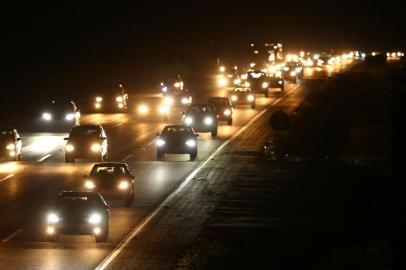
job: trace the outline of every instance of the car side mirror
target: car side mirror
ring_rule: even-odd
[[[67,140],[70,138],[66,137],[63,139],[67,141]]]

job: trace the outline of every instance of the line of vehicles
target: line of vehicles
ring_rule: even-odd
[[[209,97],[206,103],[193,103],[192,95],[179,75],[160,84],[162,98],[148,98],[133,104],[129,104],[129,96],[123,86],[119,85],[118,90],[107,95],[100,95],[91,100],[91,106],[96,113],[107,109],[118,112],[128,112],[134,109],[137,113],[137,117],[149,119],[155,118],[159,121],[168,122],[172,111],[179,107],[185,110],[181,114],[180,123],[167,124],[157,136],[155,147],[157,160],[164,159],[165,154],[189,154],[191,162],[198,158],[198,143],[199,133],[210,133],[212,138],[218,137],[218,126],[220,122],[224,122],[228,125],[233,125],[233,111],[236,106],[247,106],[252,109],[256,108],[257,95],[262,94],[267,97],[270,88],[277,88],[283,91],[285,86],[285,80],[290,80],[294,83],[303,77],[303,62],[290,59],[278,68],[260,69],[251,69],[245,74],[239,75],[236,68],[233,72],[234,86],[229,92],[229,96],[215,96]],[[52,206],[48,208],[46,219],[46,233],[49,240],[54,242],[62,234],[89,234],[94,236],[97,242],[105,242],[108,238],[109,230],[110,208],[105,200],[120,200],[127,207],[133,203],[135,191],[135,177],[131,172],[131,168],[124,162],[107,162],[109,150],[108,137],[102,125],[90,124],[81,125],[81,113],[76,103],[72,102],[64,103],[54,101],[41,113],[41,121],[51,125],[56,122],[62,122],[70,126],[70,132],[66,138],[65,153],[65,163],[73,163],[79,159],[88,159],[96,162],[88,175],[83,176],[82,190],[61,192]],[[0,156],[17,161],[22,159],[22,142],[21,137],[16,129],[5,129],[0,131]],[[307,61],[305,55],[297,60]],[[226,74],[226,68],[221,68],[220,72]],[[321,55],[318,59],[323,59]]]

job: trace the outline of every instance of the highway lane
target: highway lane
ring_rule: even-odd
[[[82,176],[88,173],[93,162],[82,162],[68,165],[64,164],[63,139],[67,134],[22,133],[25,147],[23,162],[6,162],[1,164],[3,168],[2,175],[10,174],[14,176],[0,183],[0,218],[1,222],[0,227],[0,265],[15,268],[43,268],[86,269],[97,265],[114,247],[141,219],[174,190],[199,162],[203,160],[218,147],[222,141],[232,136],[236,131],[273,100],[281,96],[278,94],[268,99],[259,96],[257,111],[243,108],[235,110],[235,121],[232,127],[222,124],[219,130],[219,137],[213,140],[208,134],[203,134],[199,139],[199,155],[195,162],[180,162],[187,157],[169,156],[167,161],[155,161],[155,147],[154,143],[155,133],[160,131],[165,123],[142,123],[127,115],[90,115],[84,117],[85,121],[103,123],[109,137],[111,160],[121,160],[126,157],[136,177],[136,187],[135,202],[129,209],[115,202],[111,202],[112,207],[109,239],[107,243],[96,244],[92,238],[87,236],[65,236],[55,243],[45,242],[44,223],[45,206],[50,204],[61,190],[81,188]]]
[[[180,184],[199,162],[205,159],[225,140],[231,137],[255,115],[271,103],[293,89],[296,85],[289,85],[284,93],[271,94],[271,98],[257,97],[258,109],[239,108],[235,110],[234,126],[221,125],[219,129],[219,137],[213,140],[207,133],[199,137],[199,155],[195,162],[180,162],[187,157],[170,156],[167,161],[155,161],[155,133],[160,131],[165,124],[141,122],[127,115],[85,115],[85,121],[103,123],[109,137],[111,160],[126,160],[132,168],[136,178],[136,186],[135,203],[128,209],[115,202],[110,202],[112,207],[109,239],[107,243],[96,244],[92,238],[87,236],[65,236],[55,243],[45,242],[44,223],[45,206],[50,204],[61,190],[81,188],[82,176],[88,173],[93,162],[82,162],[67,165],[64,163],[63,138],[67,134],[57,134],[23,133],[23,141],[27,151],[22,162],[6,162],[0,164],[0,179],[12,175],[12,177],[0,182],[0,242],[0,267],[17,269],[36,268],[90,269],[95,267],[120,242],[123,237]]]

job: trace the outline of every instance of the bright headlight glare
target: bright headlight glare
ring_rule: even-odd
[[[165,86],[166,87],[162,87],[162,91],[165,92],[167,92],[168,88]]]
[[[168,112],[168,108],[164,106],[160,106],[162,107],[159,107],[159,112],[162,113],[167,113]]]
[[[71,152],[74,151],[74,146],[71,144],[67,144],[66,146],[66,150],[67,152]]]
[[[44,113],[43,112],[42,117],[44,120],[48,121],[52,120],[52,115],[49,113]]]
[[[55,213],[49,213],[47,217],[47,222],[51,224],[58,223],[60,220],[59,216]]]
[[[227,85],[227,83],[228,83],[226,78],[222,77],[223,78],[219,78],[218,82],[219,86],[223,87]]]
[[[231,100],[235,102],[236,100],[237,102],[238,97],[236,95],[232,95],[231,98]]]
[[[254,101],[254,96],[252,95],[248,95],[247,98],[247,100],[251,102]]]
[[[298,73],[301,71],[300,67],[298,67],[294,70]]]
[[[122,103],[118,103],[118,107],[120,108],[123,108],[124,106],[124,104]]]
[[[148,106],[144,105],[140,105],[138,109],[138,112],[142,114],[144,114],[148,112],[149,110]]]
[[[70,113],[66,115],[65,118],[67,121],[72,121],[74,119],[75,115],[72,113]]]
[[[227,109],[224,111],[224,115],[228,115],[227,116],[231,115],[231,110],[229,109]]]
[[[269,84],[267,82],[263,82],[262,84],[262,88],[268,88]]]
[[[204,119],[204,123],[207,125],[211,125],[213,123],[213,119],[211,117],[207,117]]]
[[[90,180],[86,180],[84,184],[85,188],[90,189],[94,189],[95,187],[95,186],[94,182]]]
[[[91,149],[93,152],[97,152],[101,150],[101,145],[99,143],[95,143],[91,145]]]
[[[295,75],[296,77],[296,73],[297,72],[294,71],[290,72],[290,76],[294,77]]]
[[[181,84],[178,82],[177,81],[174,85],[174,87],[179,88]]]
[[[285,71],[289,71],[289,67],[286,66],[282,69]]]
[[[124,180],[120,182],[118,186],[119,189],[124,190],[129,188],[129,182]]]
[[[186,145],[190,147],[195,147],[196,145],[195,141],[193,140],[189,140],[185,142]]]
[[[95,106],[96,110],[97,109],[101,108],[101,104],[100,103],[96,103]]]
[[[182,104],[187,104],[189,101],[189,99],[185,97],[181,99]]]
[[[102,219],[100,214],[96,213],[92,213],[94,214],[91,214],[88,220],[89,223],[94,224],[98,224],[100,223]]]
[[[123,97],[121,96],[117,96],[116,99],[117,102],[123,102]]]
[[[156,142],[156,145],[159,147],[165,145],[166,142],[162,139],[158,139]]]
[[[185,124],[189,125],[193,123],[193,118],[189,116],[185,117],[185,121],[184,119]]]
[[[173,98],[170,97],[166,97],[164,100],[164,101],[166,105],[172,105],[174,102]]]
[[[11,143],[7,145],[6,148],[8,150],[15,150],[15,144],[11,144]]]
[[[96,102],[99,102],[97,103],[102,102],[103,98],[102,100],[102,97],[98,96],[100,97],[96,97]]]

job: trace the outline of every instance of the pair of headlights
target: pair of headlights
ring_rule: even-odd
[[[126,190],[130,187],[130,183],[127,181],[125,180],[121,180],[123,181],[120,181],[117,187],[121,190]],[[94,189],[96,187],[95,183],[91,180],[87,180],[86,182],[85,180],[84,187],[87,189]]]
[[[192,117],[190,116],[186,116],[184,120],[185,124],[189,125],[193,124],[194,121]],[[214,122],[212,117],[205,117],[204,120],[204,124],[208,125],[212,125],[213,123]]]
[[[196,146],[196,142],[193,140],[188,140],[184,143],[189,147],[194,147]],[[162,139],[158,139],[156,143],[157,146],[160,147],[164,146],[167,143]]]
[[[250,102],[254,101],[254,96],[252,95],[247,95],[246,99]],[[231,98],[232,101],[235,102],[238,100],[238,96],[236,95],[232,95]]]
[[[42,114],[42,118],[46,121],[51,121],[53,118],[52,114],[47,112]],[[75,119],[75,115],[74,113],[70,113],[65,115],[65,120],[67,121],[71,121]]]
[[[89,223],[95,225],[100,224],[102,220],[102,216],[98,213],[92,213],[87,220],[88,222]],[[55,224],[60,222],[61,220],[60,216],[56,213],[49,213],[47,217],[47,220],[48,224]]]
[[[95,143],[91,145],[91,151],[93,152],[97,152],[101,151],[101,147],[102,148],[100,144],[99,143]],[[66,146],[66,151],[68,152],[72,152],[76,149],[75,148],[72,144],[68,143]]]

